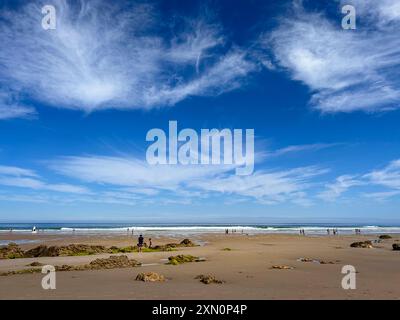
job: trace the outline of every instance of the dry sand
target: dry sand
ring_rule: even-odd
[[[43,290],[41,286],[42,273],[5,276],[0,277],[0,299],[400,299],[400,252],[391,250],[391,245],[400,241],[400,236],[393,235],[393,239],[381,241],[372,249],[350,248],[351,242],[378,239],[374,235],[315,237],[303,237],[295,235],[259,235],[249,236],[238,234],[234,235],[203,235],[191,240],[207,242],[203,245],[191,248],[181,248],[174,252],[134,253],[126,254],[130,258],[135,259],[142,263],[141,267],[122,269],[57,272],[57,290]],[[96,236],[6,235],[2,234],[0,240],[24,238],[40,239],[44,245],[54,245],[78,243],[124,246],[134,244],[133,238],[126,236]],[[0,260],[0,272],[23,269],[31,262],[38,261],[44,264],[59,265],[65,264],[74,265],[85,264],[99,257],[108,257],[108,254],[92,256],[17,259],[11,260]],[[357,271],[357,290],[344,290],[341,286],[342,277],[341,270],[344,265],[353,265]],[[208,261],[190,263],[174,266],[165,264],[165,258],[182,253],[202,257]],[[148,271],[156,272],[165,276],[167,281],[160,283],[151,283],[135,281],[137,273]],[[206,285],[193,278],[200,274],[211,274],[226,283]],[[300,262],[298,258],[308,258],[336,262],[333,264],[321,264],[314,262]],[[177,239],[153,238],[153,245],[179,241]],[[287,270],[270,269],[274,265],[285,265],[295,268]],[[30,244],[21,246],[27,249],[39,244]],[[231,251],[223,251],[228,247]]]

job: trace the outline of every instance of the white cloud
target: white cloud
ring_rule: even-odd
[[[40,177],[32,170],[17,167],[7,166],[0,166],[0,185],[12,187],[24,188],[28,189],[52,191],[64,193],[68,193],[85,194],[90,193],[88,189],[84,187],[67,184],[50,184],[42,181]]]
[[[242,78],[255,69],[255,65],[247,59],[245,54],[238,49],[228,47],[218,24],[208,23],[206,18],[187,20],[179,32],[175,30],[159,17],[156,8],[148,4],[130,4],[122,10],[116,2],[83,0],[75,3],[64,0],[54,0],[57,12],[57,30],[44,30],[41,25],[41,1],[30,2],[17,10],[2,10],[0,18],[0,41],[2,45],[0,52],[0,84],[7,96],[20,92],[24,93],[18,100],[28,99],[44,103],[51,106],[89,111],[108,108],[129,109],[139,108],[144,109],[173,105],[189,96],[198,95],[216,95],[233,89],[240,85]],[[10,104],[0,107],[0,118],[23,116],[31,113],[32,109]],[[175,36],[161,38],[160,34],[168,35],[175,32]]]
[[[326,171],[315,167],[303,167],[290,170],[274,171],[269,172],[265,171],[260,171],[250,176],[233,176],[217,177],[214,179],[205,179],[189,182],[190,186],[209,192],[215,192],[233,195],[253,198],[262,203],[275,204],[290,201],[302,205],[306,203],[304,191],[311,187],[311,179],[319,175],[326,173]]]
[[[17,102],[15,96],[10,92],[0,88],[0,120],[18,118],[31,118],[35,116],[36,112],[34,108],[22,105]],[[1,74],[0,77],[1,79]]]
[[[342,175],[344,176],[339,176],[334,183],[328,184],[324,187],[326,187],[326,190],[318,194],[318,197],[326,201],[333,201],[340,197],[341,195],[351,188],[357,186],[363,185],[364,183],[359,180],[356,176],[346,175]]]
[[[148,190],[171,192],[171,196],[177,196],[181,198],[199,198],[206,194],[213,195],[229,194],[246,197],[260,201],[273,203],[303,199],[305,194],[299,194],[310,187],[310,179],[327,171],[313,167],[309,167],[270,172],[260,171],[250,176],[238,176],[234,174],[235,167],[230,165],[160,165],[152,166],[143,161],[133,158],[108,157],[100,156],[91,156],[89,157],[67,157],[58,159],[50,164],[51,168],[57,172],[70,177],[81,180],[87,183],[94,183],[116,187],[123,187],[131,193],[141,193],[143,189]]]
[[[288,146],[268,153],[266,155],[267,157],[276,156],[282,156],[288,154],[303,152],[312,151],[317,151],[337,146],[341,145],[338,143],[314,143],[316,144],[295,145]]]
[[[375,170],[363,176],[363,178],[368,180],[370,183],[394,189],[400,189],[400,160],[395,160],[388,165],[384,168],[380,170]]]
[[[320,192],[317,197],[327,201],[331,201],[335,200],[350,189],[356,187],[367,187],[384,188],[387,190],[381,191],[371,191],[362,193],[364,197],[378,199],[376,200],[381,200],[398,195],[400,190],[400,160],[394,160],[382,169],[377,169],[361,175],[345,175],[338,177],[334,183],[327,184],[324,191]]]
[[[275,63],[286,70],[293,80],[301,81],[312,90],[311,106],[325,112],[349,112],[358,110],[367,111],[380,111],[398,108],[400,100],[400,83],[398,79],[400,68],[400,37],[398,37],[398,14],[388,9],[392,6],[396,9],[399,1],[387,0],[382,3],[378,1],[368,1],[369,12],[378,12],[378,20],[370,20],[369,28],[360,26],[355,30],[343,30],[340,26],[340,21],[334,21],[329,19],[322,13],[309,12],[299,5],[295,5],[292,12],[286,17],[281,19],[279,27],[263,38],[262,43],[265,48],[273,52]],[[362,10],[361,10],[358,20],[362,20]],[[387,24],[389,18],[394,24]]]

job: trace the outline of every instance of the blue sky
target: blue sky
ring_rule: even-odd
[[[400,39],[397,34],[400,23],[400,8],[397,0],[352,0],[357,12],[357,30],[342,30],[341,1],[137,1],[2,1],[0,8],[0,206],[0,220],[129,220],[157,222],[170,221],[268,222],[273,221],[399,221],[400,175],[399,98]],[[239,176],[215,166],[149,166],[145,160],[147,130],[154,128],[167,129],[170,120],[177,120],[179,129],[191,128],[199,132],[203,128],[255,129],[257,162],[253,176]],[[57,30],[43,30],[41,9],[44,4],[55,5],[57,16]]]

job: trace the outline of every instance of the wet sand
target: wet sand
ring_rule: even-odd
[[[0,299],[400,299],[400,252],[392,250],[391,245],[400,241],[399,234],[375,244],[373,249],[350,248],[351,242],[378,239],[375,235],[303,237],[296,235],[260,235],[248,236],[240,234],[191,236],[194,242],[206,243],[196,247],[181,248],[173,252],[130,253],[125,255],[142,263],[141,267],[121,269],[57,272],[57,290],[42,290],[41,280],[44,275],[40,273],[35,274],[13,275],[0,277]],[[40,244],[52,245],[73,244],[96,244],[108,246],[126,246],[135,244],[134,238],[126,235],[97,235],[93,236],[69,235],[32,235],[0,234],[0,240],[13,240],[24,239],[41,240]],[[110,257],[109,253],[93,256],[85,256],[0,260],[0,272],[24,269],[26,265],[34,261],[54,265],[82,265],[100,257]],[[344,290],[340,284],[344,275],[341,272],[343,265],[353,265],[356,269],[356,290]],[[195,262],[174,266],[165,264],[167,257],[178,254],[189,254],[205,258],[206,262]],[[137,273],[152,271],[166,276],[167,282],[153,283],[135,281]],[[211,274],[226,283],[206,285],[193,278],[200,274]],[[179,241],[184,238],[153,238],[153,245]],[[301,262],[299,258],[308,258],[330,262],[335,264],[322,264],[315,262]],[[288,270],[270,269],[274,265],[282,265],[294,267]],[[35,247],[39,243],[28,243],[20,246],[25,249]],[[222,250],[229,247],[230,251]]]

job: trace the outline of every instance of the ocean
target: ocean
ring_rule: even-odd
[[[227,228],[230,233],[233,229],[236,233],[245,233],[250,235],[254,234],[267,233],[298,234],[300,229],[304,229],[307,235],[327,235],[327,229],[337,229],[340,234],[354,234],[355,228],[360,229],[362,234],[400,233],[400,225],[378,225],[347,224],[333,223],[291,224],[281,223],[283,224],[175,224],[115,223],[57,223],[0,223],[0,234],[8,233],[11,231],[17,233],[31,233],[33,226],[37,228],[39,233],[54,234],[111,234],[124,234],[129,233],[140,234],[138,233],[166,236],[187,236],[208,233],[224,233]]]

